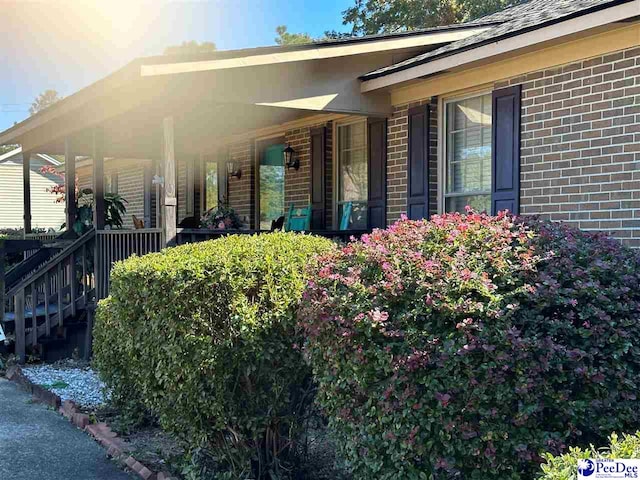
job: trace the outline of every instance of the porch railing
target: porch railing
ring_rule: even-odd
[[[52,233],[33,233],[25,235],[25,239],[34,240],[38,240],[45,244],[53,241],[57,239],[61,232],[56,232]],[[23,257],[25,260],[27,259],[39,251],[39,249],[35,249],[33,250],[26,250]]]
[[[141,229],[139,230],[100,230],[96,232],[96,292],[98,299],[105,298],[109,293],[111,270],[115,262],[127,259],[134,254],[141,255],[160,251],[164,246],[163,229]]]

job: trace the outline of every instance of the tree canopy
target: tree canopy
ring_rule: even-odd
[[[33,115],[55,103],[62,99],[63,97],[59,95],[57,91],[53,89],[48,89],[38,95],[31,105],[29,109],[30,115]]]
[[[193,40],[183,42],[179,45],[175,45],[166,47],[164,51],[164,55],[183,55],[205,53],[212,52],[216,50],[216,45],[212,42],[198,42]]]
[[[296,45],[312,43],[315,39],[306,33],[291,33],[287,31],[287,26],[281,25],[276,28],[276,32],[278,36],[275,38],[275,42],[279,45]]]
[[[518,4],[524,3],[528,0],[395,0],[391,2],[387,0],[355,0],[355,5],[343,11],[343,24],[352,26],[352,35],[363,35],[396,32],[446,25],[472,20]]]

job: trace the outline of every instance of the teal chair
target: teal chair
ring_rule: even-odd
[[[312,210],[311,205],[301,208],[296,209],[293,204],[290,207],[287,217],[286,228],[287,231],[310,231],[311,224]]]
[[[352,202],[347,202],[343,204],[343,211],[342,216],[339,227],[339,230],[344,231],[349,229],[351,217],[353,206]]]

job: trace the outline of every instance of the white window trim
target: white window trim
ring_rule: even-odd
[[[368,155],[368,130],[367,125],[369,117],[354,116],[344,119],[333,122],[332,135],[332,156],[333,182],[332,207],[333,229],[337,230],[341,222],[338,217],[339,187],[339,146],[339,137],[338,133],[339,127],[351,125],[364,122],[365,126],[364,132],[365,136],[365,158],[368,165]]]
[[[454,102],[485,95],[492,94],[493,89],[489,88],[481,88],[467,91],[449,96],[438,97],[438,142],[437,149],[438,153],[437,176],[437,210],[439,215],[445,213],[445,197],[447,177],[447,154],[446,145],[447,141],[446,120],[446,107],[448,103]],[[493,140],[492,145],[493,150]]]

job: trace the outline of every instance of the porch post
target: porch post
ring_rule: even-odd
[[[75,221],[77,208],[76,201],[76,194],[75,173],[76,175],[75,162],[76,159],[71,140],[68,136],[65,140],[65,187],[66,209],[66,227],[67,231],[73,230],[73,225]]]
[[[163,219],[165,235],[165,241],[167,245],[175,245],[177,233],[177,210],[176,183],[176,167],[174,137],[174,119],[171,115],[163,119],[163,150],[164,178]]]
[[[31,152],[24,151],[22,152],[23,162],[23,187],[24,229],[24,235],[30,234],[32,230],[31,200],[30,177],[30,162]]]
[[[93,129],[92,147],[93,163],[93,172],[92,176],[93,180],[93,225],[96,230],[103,230],[105,226],[104,180],[104,133],[101,127],[97,127]]]

